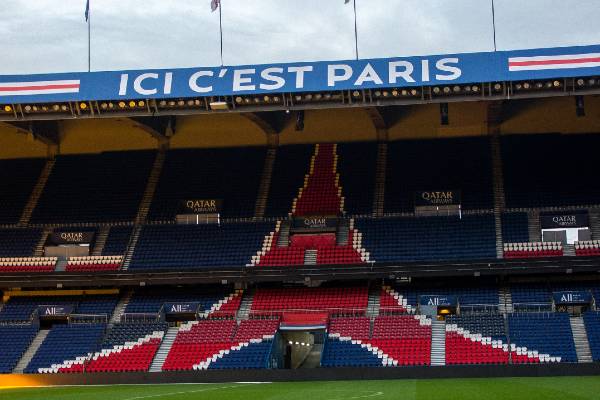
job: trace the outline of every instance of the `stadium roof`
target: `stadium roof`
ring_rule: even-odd
[[[233,111],[280,110],[284,109],[404,104],[510,98],[540,97],[600,93],[600,45],[554,48],[346,61],[289,63],[285,64],[210,67],[163,70],[144,70],[0,76],[0,120],[31,119],[54,119],[122,114],[149,115]]]

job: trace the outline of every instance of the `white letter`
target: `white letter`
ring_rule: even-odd
[[[250,74],[255,74],[255,69],[243,69],[241,70],[234,70],[233,87],[233,91],[255,90],[255,85],[244,85],[251,82],[251,78],[241,76],[243,75]]]
[[[282,88],[285,84],[285,80],[281,76],[271,75],[275,73],[283,74],[283,68],[273,67],[265,69],[261,73],[261,78],[268,81],[276,83],[270,84],[259,84],[260,89],[270,90],[274,90]]]
[[[335,86],[335,83],[341,81],[345,81],[351,78],[353,72],[352,68],[348,65],[344,64],[339,64],[337,65],[328,65],[328,86],[332,87]],[[343,71],[343,75],[337,75],[335,72],[339,70]]]
[[[383,84],[382,80],[381,79],[377,73],[373,68],[370,63],[368,63],[363,70],[354,84],[358,86],[361,85],[365,82],[373,82],[377,84]]]
[[[128,74],[122,74],[121,77],[119,89],[119,95],[122,96],[126,95],[127,93],[128,78]]]
[[[446,80],[455,80],[459,78],[462,74],[461,68],[445,65],[451,63],[458,64],[459,60],[458,58],[445,58],[437,61],[436,64],[436,68],[442,71],[449,72],[452,74],[450,75],[444,75],[436,74],[436,79],[445,81]]]
[[[410,83],[414,83],[415,81],[411,76],[414,68],[411,62],[405,61],[395,61],[389,63],[389,83],[394,84],[397,82],[397,78],[401,77],[401,78]],[[397,68],[402,67],[405,69],[402,71],[398,71]]]
[[[304,73],[307,72],[312,72],[314,67],[310,66],[303,66],[301,67],[288,67],[288,72],[291,73],[295,73],[296,75],[296,80],[295,85],[296,89],[300,89],[304,87]]]
[[[134,81],[134,89],[138,94],[145,95],[153,95],[157,93],[157,89],[144,89],[142,86],[142,82],[147,79],[158,79],[158,74],[154,73],[145,73],[143,74],[138,76]]]
[[[211,77],[215,74],[211,71],[198,71],[191,76],[189,80],[189,86],[191,90],[200,93],[207,93],[212,91],[213,89],[212,85],[210,86],[203,87],[198,85],[197,81],[201,77],[208,76],[206,77]]]
[[[171,72],[169,72],[165,74],[165,78],[163,94],[171,94],[172,84],[172,79],[173,73]]]
[[[421,61],[422,67],[422,81],[425,82],[429,82],[430,80],[429,60],[425,59]]]

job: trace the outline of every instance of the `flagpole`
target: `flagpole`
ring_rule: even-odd
[[[493,41],[494,49],[495,53],[497,51],[496,32],[495,13],[495,7],[494,0],[491,0],[492,21],[493,25]]]
[[[87,18],[88,28],[88,72],[91,72],[91,6],[88,10]]]
[[[220,37],[220,52],[221,66],[223,66],[224,65],[223,60],[223,40],[222,21],[222,0],[219,3],[219,17]]]
[[[355,45],[355,52],[356,60],[358,60],[359,59],[358,46],[357,24],[357,19],[356,4],[356,0],[353,0],[354,18],[354,25]]]

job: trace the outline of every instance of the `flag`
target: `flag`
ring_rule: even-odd
[[[351,0],[345,0],[345,4],[348,4],[350,1]]]
[[[220,4],[220,0],[211,0],[211,11],[215,11],[219,8]]]
[[[85,17],[86,23],[89,19],[90,3],[90,1],[88,0],[86,2]]]

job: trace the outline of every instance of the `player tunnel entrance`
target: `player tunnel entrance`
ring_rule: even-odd
[[[286,313],[283,317],[276,339],[273,364],[282,369],[317,368],[320,366],[326,331],[328,316],[326,313]]]

